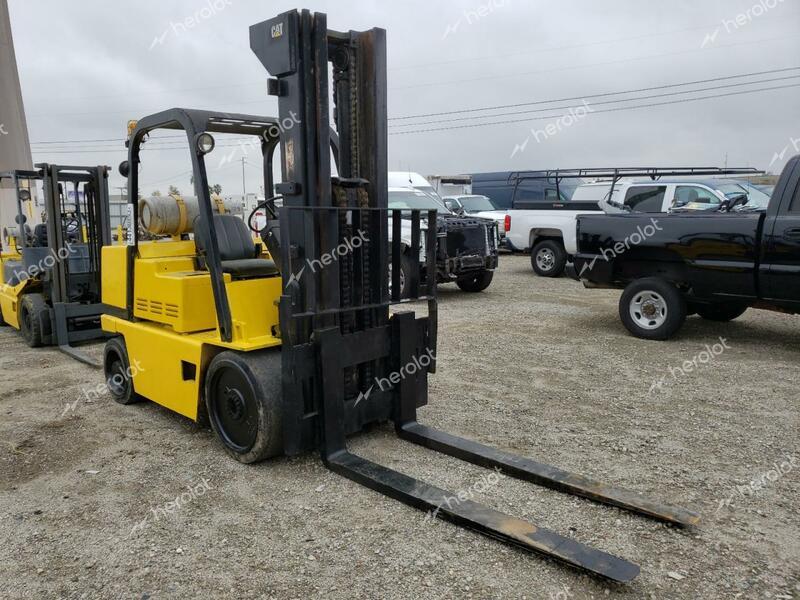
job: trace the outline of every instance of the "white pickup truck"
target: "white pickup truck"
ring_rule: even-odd
[[[503,222],[506,233],[503,245],[514,251],[530,251],[533,270],[541,276],[556,277],[564,272],[568,258],[576,252],[576,227],[578,215],[601,211],[597,202],[577,202],[571,199],[575,188],[582,182],[580,178],[556,180],[557,171],[526,171],[522,172],[503,172],[477,173],[472,175],[472,194],[488,197],[495,208],[503,213]],[[499,216],[495,213],[493,217],[499,221]]]

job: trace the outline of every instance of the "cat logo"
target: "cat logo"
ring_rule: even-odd
[[[271,39],[275,39],[279,38],[283,36],[283,28],[284,24],[282,23],[271,26]]]

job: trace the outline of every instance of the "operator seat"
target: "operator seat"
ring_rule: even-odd
[[[221,214],[213,217],[223,273],[229,273],[233,279],[249,279],[279,275],[279,271],[275,264],[272,260],[258,258],[256,245],[247,226],[243,220],[233,215]],[[208,244],[203,232],[195,230],[195,246],[204,263]]]
[[[46,224],[42,223],[35,226],[33,235],[35,240],[35,245],[38,247],[48,247],[48,237],[47,228]]]

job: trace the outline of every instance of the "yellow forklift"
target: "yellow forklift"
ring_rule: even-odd
[[[30,347],[54,345],[77,360],[97,367],[101,366],[72,345],[106,337],[99,322],[103,309],[100,299],[101,248],[111,242],[107,177],[108,167],[80,167],[38,163],[33,171],[20,170],[0,173],[0,181],[7,180],[15,191],[17,207],[16,226],[4,229],[3,244],[0,253],[0,325],[8,325],[18,330]],[[44,222],[31,227],[28,221],[32,197],[40,183],[44,197]]]
[[[250,27],[251,48],[272,76],[268,90],[278,98],[278,118],[174,109],[142,118],[129,134],[128,159],[119,169],[128,179],[130,223],[154,221],[140,211],[138,179],[142,144],[150,133],[163,129],[183,131],[191,150],[198,210],[194,217],[177,198],[165,239],[141,241],[136,227],[130,227],[126,246],[103,248],[103,299],[113,313],[102,316],[103,328],[114,336],[105,347],[105,373],[115,400],[125,405],[146,398],[198,422],[208,421],[228,453],[239,462],[253,463],[274,457],[317,451],[328,468],[387,496],[528,551],[537,552],[614,581],[630,581],[640,572],[637,565],[349,453],[345,438],[375,423],[392,421],[400,438],[505,474],[681,526],[694,526],[700,518],[690,511],[653,502],[636,494],[422,425],[417,420],[417,410],[428,402],[428,377],[436,368],[437,305],[434,261],[441,242],[425,222],[436,223],[436,211],[389,210],[387,180],[386,39],[384,30],[329,32],[325,14],[292,11]],[[228,214],[215,214],[208,190],[206,161],[218,134],[255,135],[262,148],[264,189],[275,193],[257,208],[268,213],[267,223],[258,232],[273,259],[263,258],[245,221]],[[401,219],[412,220],[410,299],[400,297]],[[427,303],[427,315],[389,310],[409,302]],[[280,146],[281,182],[273,182],[273,157]],[[339,174],[332,176],[332,158]]]

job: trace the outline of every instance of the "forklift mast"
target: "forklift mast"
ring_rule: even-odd
[[[631,581],[640,571],[635,564],[484,506],[355,455],[347,450],[346,437],[373,422],[391,420],[400,438],[507,475],[683,526],[695,525],[700,517],[690,511],[653,502],[637,494],[421,425],[416,410],[428,400],[428,374],[434,372],[437,334],[436,277],[420,278],[423,263],[428,273],[435,272],[436,226],[436,211],[388,209],[387,165],[386,34],[382,29],[345,33],[328,30],[325,14],[291,11],[250,27],[251,48],[272,76],[267,90],[278,98],[279,121],[287,126],[281,138],[282,181],[273,191],[283,198],[283,206],[272,214],[262,235],[273,256],[279,256],[284,291],[280,299],[284,450],[288,455],[317,448],[326,466],[341,475],[399,501],[520,548],[542,554],[615,581]],[[411,299],[400,299],[401,219],[410,219],[412,232],[409,251]],[[392,304],[427,301],[428,315],[418,319],[413,312],[389,312]],[[339,175],[332,175],[331,147]],[[329,69],[334,83],[329,88]]]
[[[280,244],[270,235],[264,240],[274,255],[279,254],[285,292],[281,300],[283,383],[284,403],[285,451],[294,454],[320,447],[323,395],[335,393],[334,406],[344,403],[341,418],[345,434],[356,433],[367,424],[392,418],[394,390],[375,386],[397,368],[389,358],[389,305],[400,303],[400,234],[391,245],[392,272],[398,276],[389,284],[389,220],[399,228],[401,215],[388,210],[386,36],[384,29],[344,33],[327,30],[326,14],[292,11],[250,28],[251,48],[270,73],[269,93],[278,97],[279,122],[289,124],[281,133],[281,180],[274,192],[284,198],[279,220]],[[421,286],[421,271],[418,251],[412,274],[411,300],[428,301],[428,318],[409,321],[408,337],[414,349],[435,356],[436,330],[436,289],[433,280]],[[427,371],[421,369],[408,381],[416,389],[417,407],[427,403]],[[413,211],[411,216],[416,248],[422,243],[421,219],[435,217],[435,211]],[[321,360],[321,373],[307,368],[316,352],[322,355],[332,352],[338,360]],[[435,228],[430,228],[426,248],[436,248]],[[344,443],[329,430],[327,441],[335,447]],[[333,176],[331,155],[336,162],[338,176]],[[329,67],[333,74],[333,89],[329,88]]]

